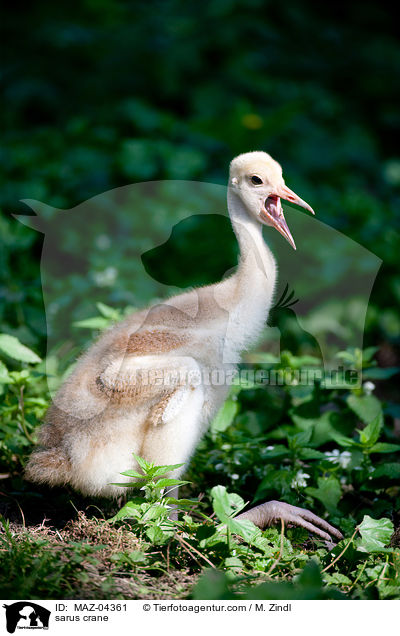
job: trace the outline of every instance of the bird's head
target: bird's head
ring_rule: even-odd
[[[314,214],[312,208],[285,185],[280,164],[273,159],[270,155],[264,152],[250,152],[240,155],[231,161],[230,167],[229,186],[241,199],[250,215],[256,218],[260,223],[274,227],[287,239],[294,249],[297,249],[283,214],[281,199],[299,205]]]

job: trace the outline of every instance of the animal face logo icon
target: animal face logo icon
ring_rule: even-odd
[[[13,634],[16,629],[48,629],[50,616],[51,612],[45,608],[35,603],[31,602],[20,601],[9,605],[4,604],[6,616],[6,628],[8,633]]]

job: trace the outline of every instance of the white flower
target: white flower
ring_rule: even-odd
[[[272,446],[267,446],[266,449],[268,451],[270,451],[274,449],[274,448],[273,444]]]
[[[344,469],[348,466],[351,460],[351,453],[348,451],[339,452],[341,451],[338,449],[334,449],[333,451],[325,452],[327,460],[340,465]]]
[[[98,249],[103,250],[105,250],[109,248],[111,244],[111,242],[110,237],[105,234],[101,234],[96,238],[95,243]]]
[[[294,488],[304,487],[307,486],[307,481],[310,477],[310,475],[306,473],[301,470],[299,470],[296,474],[291,483],[291,487]]]
[[[237,480],[239,479],[239,475],[235,473],[236,474],[232,474],[231,477],[232,480]]]
[[[105,287],[113,285],[117,277],[118,273],[116,267],[108,267],[102,271],[93,272],[93,277],[95,284],[99,287]]]
[[[365,395],[371,395],[375,388],[375,384],[374,383],[370,381],[365,381],[367,382],[363,383],[363,390]]]

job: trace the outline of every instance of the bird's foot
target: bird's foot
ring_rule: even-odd
[[[332,537],[340,541],[344,536],[339,531],[324,520],[306,509],[298,507],[282,502],[273,500],[260,505],[238,515],[235,519],[240,520],[249,519],[259,528],[263,529],[281,520],[289,525],[300,526],[313,533],[332,544]]]

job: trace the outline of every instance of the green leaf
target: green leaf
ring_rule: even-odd
[[[156,482],[156,486],[160,488],[162,488],[174,486],[180,486],[189,483],[188,481],[178,480],[180,479],[167,478],[163,478],[165,479],[160,479]]]
[[[30,349],[24,345],[15,337],[8,334],[0,334],[0,350],[10,357],[14,359],[22,362],[31,363],[37,363],[41,362],[41,358],[35,353]]]
[[[187,499],[181,498],[177,499],[173,497],[165,496],[167,497],[163,498],[163,502],[168,505],[176,505],[179,507],[190,507],[197,506],[199,502],[195,499],[191,500],[192,499]]]
[[[5,384],[10,382],[11,381],[11,377],[9,375],[8,370],[4,363],[0,361],[0,384]]]
[[[337,513],[337,505],[341,497],[341,490],[340,483],[336,477],[332,475],[328,477],[322,477],[317,479],[318,488],[310,487],[306,487],[306,493],[321,501],[330,513]]]
[[[319,567],[317,563],[312,559],[310,559],[305,566],[303,570],[298,578],[298,584],[307,587],[314,588],[312,587],[318,588],[322,587],[323,582],[321,572]]]
[[[228,568],[234,569],[239,568],[243,568],[244,564],[242,560],[237,557],[233,556],[235,557],[227,557],[224,562],[225,567]]]
[[[379,351],[379,347],[375,346],[365,348],[362,352],[362,357],[364,365],[365,364],[371,361],[374,355]]]
[[[122,520],[128,518],[139,518],[143,515],[140,507],[143,502],[143,499],[137,499],[132,501],[128,501],[110,520],[111,521]]]
[[[380,413],[362,430],[358,430],[360,437],[360,443],[364,446],[370,447],[374,445],[379,437],[383,426],[383,420],[382,413]]]
[[[150,541],[154,544],[163,544],[169,538],[169,534],[165,533],[159,526],[153,525],[146,529],[146,534]]]
[[[294,409],[290,414],[294,423],[295,423],[297,427],[305,431],[312,430],[311,442],[313,446],[319,446],[331,440],[335,434],[340,434],[335,428],[333,424],[336,414],[333,410],[326,411],[316,418],[305,418],[298,414],[298,409]]]
[[[96,329],[103,330],[107,328],[110,324],[110,320],[100,316],[98,316],[75,322],[72,323],[74,327],[92,329]]]
[[[340,433],[335,433],[333,434],[332,435],[332,439],[339,445],[343,447],[360,447],[360,443],[352,439],[342,435],[338,434]]]
[[[234,493],[228,493],[224,486],[219,485],[212,488],[211,493],[213,501],[213,507],[214,511],[222,523],[226,523],[228,518],[236,511],[244,506],[244,501],[240,496]]]
[[[298,455],[300,459],[308,460],[315,459],[321,459],[325,460],[326,458],[325,454],[322,452],[311,448],[305,447],[301,449],[300,450],[298,454]]]
[[[168,509],[163,505],[152,504],[154,505],[150,505],[143,515],[142,520],[147,522],[157,520],[162,518],[166,518],[168,515]]]
[[[298,369],[309,366],[315,366],[319,367],[321,364],[321,360],[316,357],[308,355],[302,356],[291,356],[291,366],[296,369]]]
[[[129,470],[122,472],[119,474],[126,476],[132,477],[143,480],[147,479],[146,475],[144,475],[134,470]]]
[[[146,562],[148,557],[147,557],[146,553],[143,552],[139,550],[133,550],[135,551],[130,551],[127,556],[128,556],[130,562],[135,563],[144,563]]]
[[[353,353],[346,351],[339,351],[341,352],[337,352],[335,357],[341,359],[350,363],[354,363],[355,359],[355,357]]]
[[[156,477],[172,471],[173,470],[181,467],[185,464],[182,463],[181,464],[169,465],[164,465],[156,466],[152,469],[151,473],[153,477]]]
[[[367,515],[365,515],[362,522],[358,527],[362,538],[357,543],[358,550],[370,553],[383,551],[384,546],[389,543],[393,530],[393,524],[388,518],[382,518],[378,520],[374,519]]]
[[[238,411],[238,402],[231,399],[228,399],[221,408],[214,419],[211,424],[211,430],[213,433],[222,432],[226,430],[232,423]]]
[[[361,420],[366,424],[369,424],[373,420],[379,416],[382,416],[382,409],[380,401],[375,396],[371,395],[357,396],[352,394],[347,397],[347,403],[349,407],[357,416]]]
[[[239,520],[229,517],[224,521],[231,532],[240,536],[247,542],[251,543],[253,539],[257,537],[260,533],[259,529],[254,523],[247,519]]]
[[[325,574],[324,577],[326,581],[328,584],[339,585],[351,585],[352,582],[350,578],[345,575],[338,572],[334,572],[333,574]]]
[[[390,479],[398,479],[400,482],[400,463],[386,463],[379,466],[370,474],[370,478],[374,479],[382,477],[386,477]]]
[[[306,430],[298,433],[292,436],[288,436],[289,445],[291,449],[295,449],[300,448],[306,445],[310,442],[312,436],[313,430],[312,425]]]
[[[275,445],[272,449],[264,452],[263,456],[267,458],[282,457],[289,454],[289,450],[286,446],[282,445]]]
[[[396,452],[400,451],[400,445],[387,443],[376,443],[370,448],[370,452],[373,453],[389,453]]]
[[[114,308],[110,307],[106,305],[101,302],[96,302],[96,306],[99,312],[106,318],[112,321],[116,321],[119,320],[120,316],[120,311]]]
[[[382,368],[374,367],[376,368],[365,369],[362,374],[363,380],[372,379],[370,380],[379,379],[388,379],[400,372],[400,367],[388,367]]]
[[[152,465],[143,458],[139,456],[134,453],[132,453],[133,456],[136,461],[139,465],[141,469],[142,469],[144,473],[149,472],[150,469],[151,471]]]

